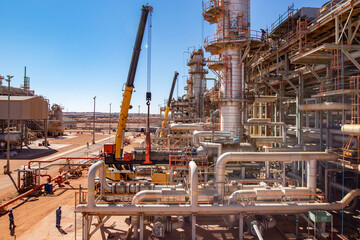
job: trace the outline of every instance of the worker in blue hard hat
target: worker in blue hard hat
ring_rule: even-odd
[[[8,217],[9,215],[9,223],[10,221],[9,225],[9,229],[12,230],[16,227],[14,223],[14,219],[13,210],[11,207],[9,210]]]
[[[58,228],[62,227],[60,226],[61,218],[61,213],[62,213],[61,209],[61,205],[57,208],[56,213],[56,227]]]

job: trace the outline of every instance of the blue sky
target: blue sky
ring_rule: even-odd
[[[194,46],[199,48],[202,44],[202,36],[214,34],[215,25],[211,26],[202,20],[202,0],[196,0],[80,0],[0,0],[1,17],[0,26],[1,33],[0,42],[0,75],[14,75],[11,85],[18,87],[23,84],[24,66],[27,66],[27,72],[31,80],[30,86],[36,93],[49,99],[51,104],[56,103],[62,105],[65,111],[93,111],[93,97],[97,95],[96,110],[103,112],[109,112],[109,103],[112,103],[112,112],[119,112],[122,96],[123,85],[127,78],[128,70],[142,5],[147,3],[154,7],[152,35],[152,80],[151,89],[153,98],[151,112],[158,113],[158,104],[163,104],[168,95],[174,71],[179,71],[179,82],[174,94],[183,95],[187,70],[185,62],[188,57],[188,48]],[[307,7],[320,7],[327,1],[321,0],[303,1],[271,0],[251,0],[251,29],[256,30],[265,28],[273,22],[294,2],[296,8]],[[135,91],[131,103],[134,107],[131,112],[138,112],[138,105],[141,105],[141,112],[145,112],[146,75],[147,33],[144,40],[135,81]]]

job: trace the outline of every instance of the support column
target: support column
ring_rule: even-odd
[[[23,141],[24,139],[23,138],[24,132],[23,128],[24,124],[23,125],[23,120],[20,120],[20,149],[22,150],[23,145]]]
[[[84,240],[88,240],[89,238],[89,230],[88,228],[89,226],[88,221],[89,223],[88,214],[83,214],[83,238]]]
[[[268,107],[267,103],[264,103],[264,114],[265,114],[264,118],[268,118]],[[268,127],[266,126],[264,126],[265,134],[265,136],[268,136]]]
[[[327,166],[328,167],[326,163],[325,172],[325,202],[328,202],[329,198],[328,197],[328,170]]]
[[[48,129],[47,131],[48,127],[48,124],[47,126],[48,122],[47,120],[44,120],[44,129],[45,143],[46,148],[48,146],[47,142],[48,134],[47,136]]]
[[[243,240],[244,238],[243,231],[244,233],[244,214],[240,213],[239,216],[239,240]]]
[[[193,212],[192,217],[192,222],[191,220],[192,224],[192,240],[196,240],[196,216]]]
[[[256,105],[258,104],[254,103],[253,104],[253,116],[251,117],[256,118],[257,118],[257,107]],[[252,126],[253,133],[251,133],[255,136],[256,136],[258,131],[258,127],[256,126]]]
[[[266,179],[270,179],[270,162],[268,161],[265,162],[266,175]]]
[[[140,240],[143,240],[144,238],[144,214],[140,214]]]
[[[306,117],[305,124],[308,129],[310,126],[310,122],[309,115],[310,111],[306,111],[305,114],[306,112]]]
[[[28,139],[28,123],[26,119],[25,122],[25,144],[28,145],[29,144]]]
[[[258,106],[259,106],[258,110],[259,108],[258,113],[258,118],[263,118],[263,114],[262,103],[259,103]],[[259,134],[257,135],[262,136],[262,127],[260,124],[258,127],[258,132]]]
[[[283,169],[282,176],[283,180],[283,184],[284,188],[286,184],[286,177],[285,172],[286,168],[286,164],[287,163],[283,162]]]
[[[209,170],[207,166],[204,170],[204,182],[208,182],[208,176]]]
[[[320,115],[319,113],[319,124],[320,132],[319,141],[320,147],[319,145],[319,150],[321,153],[323,146],[322,146],[323,144],[323,128],[322,115],[322,111],[319,111]]]
[[[138,239],[139,237],[139,231],[138,226],[134,226],[134,239]]]
[[[301,103],[302,105],[303,83],[303,78],[302,74],[299,74],[299,83],[298,90],[296,96],[296,130],[297,142],[300,146],[302,143],[302,131],[301,127],[302,123],[302,115],[300,109],[299,110]]]
[[[316,192],[316,187],[317,183],[316,179],[317,167],[317,161],[315,160],[311,160],[307,161],[307,186],[310,190],[311,194],[313,194],[312,198],[314,198],[314,196]]]

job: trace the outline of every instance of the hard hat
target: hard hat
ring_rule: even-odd
[[[61,205],[59,205],[59,208],[61,208]]]
[[[14,209],[10,208],[9,211],[12,211]]]

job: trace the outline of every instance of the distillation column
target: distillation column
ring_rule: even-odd
[[[226,131],[231,132],[233,137],[239,137],[241,141],[244,134],[244,124],[246,116],[245,112],[246,108],[245,95],[246,88],[245,79],[245,72],[242,54],[249,38],[250,20],[250,0],[218,0],[214,5],[204,9],[204,18],[211,23],[217,23],[216,39],[208,43],[208,45],[204,47],[214,55],[219,55],[219,59],[222,63],[223,68],[220,72],[220,92],[218,96],[220,103],[221,131]],[[216,11],[212,11],[212,8],[216,8]],[[217,51],[212,50],[217,47]],[[212,12],[214,16],[210,16]]]
[[[198,118],[203,118],[204,110],[204,102],[203,95],[206,89],[206,85],[205,76],[208,72],[204,68],[205,64],[204,57],[204,53],[202,49],[200,49],[196,51],[194,50],[191,54],[190,59],[187,64],[190,67],[189,72],[189,80],[187,80],[192,84],[192,88],[190,89],[192,97],[194,97],[194,101],[196,116]]]

